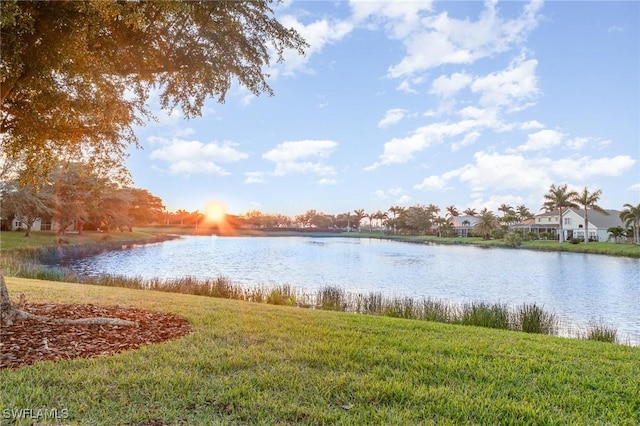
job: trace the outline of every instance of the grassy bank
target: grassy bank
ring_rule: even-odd
[[[40,363],[27,368],[0,371],[0,414],[12,409],[56,409],[69,415],[63,422],[74,424],[109,425],[135,424],[159,418],[170,424],[275,424],[279,423],[338,424],[636,424],[640,414],[640,399],[637,392],[640,374],[640,348],[470,327],[318,310],[310,310],[185,295],[9,278],[8,287],[13,296],[24,292],[30,302],[121,304],[171,312],[188,318],[195,332],[178,340],[104,358]]]
[[[272,231],[263,234],[267,236],[296,236],[331,237],[373,238],[398,241],[450,245],[465,245],[485,247],[491,247],[512,248],[501,239],[484,240],[479,237],[469,237],[465,238],[455,237],[443,237],[412,235],[392,235],[379,232],[351,232],[333,233],[311,232],[307,233],[286,231],[282,232]],[[609,255],[636,258],[640,258],[640,245],[627,243],[596,242],[573,244],[568,242],[560,243],[556,241],[541,240],[522,241],[522,245],[514,249],[527,249],[547,251],[554,251]]]
[[[327,237],[374,238],[408,242],[450,245],[470,245],[474,246],[511,248],[501,239],[484,240],[478,237],[461,238],[457,237],[449,237],[393,235],[376,232],[315,232],[293,231],[272,231],[264,232],[253,230],[237,230],[236,236],[266,236]],[[82,244],[107,242],[127,244],[148,241],[167,235],[197,235],[197,230],[187,227],[149,227],[145,228],[137,228],[132,232],[114,232],[109,234],[92,231],[87,231],[83,235],[73,234],[68,234],[63,237],[63,244]],[[516,249],[524,249],[599,254],[636,258],[640,258],[640,245],[627,243],[597,242],[573,244],[568,242],[560,243],[556,241],[538,240],[522,241],[522,245]],[[28,248],[57,245],[58,241],[54,233],[45,231],[33,231],[31,238],[24,238],[24,232],[10,232],[2,231],[0,235],[0,247],[2,251],[20,248]]]

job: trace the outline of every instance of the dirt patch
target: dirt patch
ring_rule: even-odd
[[[137,322],[136,326],[94,325],[71,325],[45,321],[29,320],[20,321],[9,327],[0,326],[0,369],[21,367],[40,361],[55,361],[81,357],[86,358],[111,355],[116,353],[150,344],[162,342],[188,334],[191,329],[186,319],[171,314],[128,307],[110,307],[91,305],[39,304],[26,304],[22,309],[33,314],[55,318],[64,318],[73,319],[95,317],[111,317]]]

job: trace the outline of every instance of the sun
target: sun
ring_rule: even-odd
[[[225,222],[227,214],[224,204],[218,201],[211,201],[206,205],[204,214],[206,218],[207,222],[215,224],[221,224]]]

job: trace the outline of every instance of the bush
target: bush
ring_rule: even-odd
[[[582,239],[576,238],[572,238],[568,241],[572,244],[578,244],[582,242]]]
[[[282,285],[271,290],[267,297],[266,301],[268,304],[292,306],[296,305],[296,297],[290,285]]]
[[[507,246],[513,247],[517,247],[521,245],[522,243],[522,238],[519,232],[508,232],[504,237],[504,241]]]

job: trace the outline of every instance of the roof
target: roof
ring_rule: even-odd
[[[610,214],[606,215],[595,210],[590,209],[587,211],[589,223],[593,225],[599,229],[606,229],[619,226],[624,228],[624,224],[620,217],[620,211],[611,209],[605,210]],[[579,216],[584,219],[584,209],[569,209]]]
[[[479,219],[478,217],[466,215],[462,215],[464,216],[455,216],[451,218],[451,222],[453,223],[454,227],[467,227],[472,228],[478,223]],[[469,225],[462,225],[465,221],[469,222]]]

